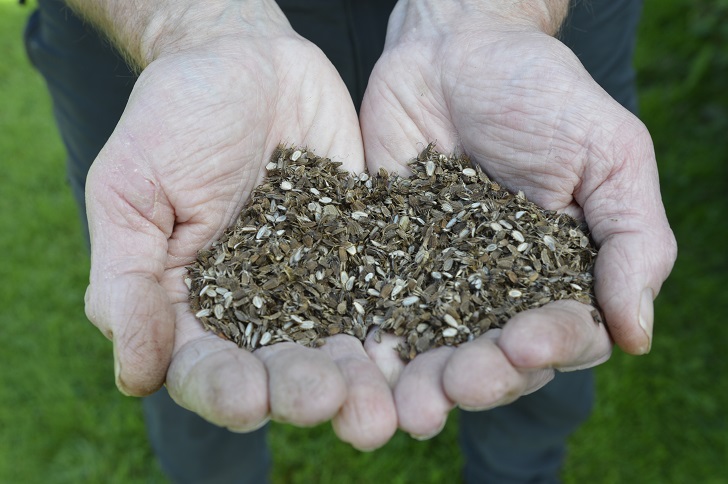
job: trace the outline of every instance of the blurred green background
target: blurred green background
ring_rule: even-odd
[[[664,202],[679,244],[679,259],[656,304],[655,342],[649,357],[630,357],[616,351],[611,361],[598,368],[598,400],[592,419],[573,436],[563,478],[566,483],[728,483],[728,394],[726,346],[728,339],[728,197],[728,0],[646,0],[637,54],[642,117],[653,135],[659,162]],[[114,387],[110,344],[83,317],[83,298],[89,265],[76,212],[65,178],[64,152],[52,120],[50,101],[40,76],[30,68],[22,50],[21,31],[31,8],[18,6],[14,0],[0,0],[0,311],[0,483],[108,483],[165,482],[147,444],[138,400],[122,397]],[[384,448],[364,455],[337,441],[328,425],[302,430],[274,424],[270,436],[275,453],[274,482],[451,482],[461,467],[453,416],[444,433],[429,442],[417,442],[400,433]]]

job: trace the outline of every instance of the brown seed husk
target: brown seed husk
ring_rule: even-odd
[[[191,308],[205,327],[249,350],[287,340],[313,347],[320,346],[330,334],[349,334],[363,340],[371,328],[404,337],[398,351],[405,361],[436,346],[462,344],[493,328],[501,327],[516,313],[566,298],[595,306],[592,271],[596,253],[585,227],[567,215],[544,210],[527,200],[522,193],[512,194],[490,179],[465,156],[444,156],[430,145],[408,165],[413,173],[409,178],[387,173],[353,175],[340,169],[340,164],[299,148],[278,148],[268,165],[268,178],[257,188],[236,221],[211,248],[200,251],[187,276]]]

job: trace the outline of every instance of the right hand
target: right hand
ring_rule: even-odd
[[[250,353],[204,330],[189,308],[184,268],[195,260],[197,251],[210,245],[235,219],[253,189],[264,177],[264,167],[279,142],[305,146],[321,155],[332,154],[350,171],[364,171],[364,154],[357,116],[349,94],[334,67],[315,46],[298,36],[272,1],[263,18],[247,24],[236,11],[220,21],[225,27],[198,25],[186,43],[168,44],[140,75],[119,124],[95,161],[87,179],[87,200],[92,256],[90,283],[86,296],[87,317],[114,343],[116,382],[122,393],[141,396],[150,394],[165,384],[176,402],[216,424],[240,431],[254,430],[270,418],[303,426],[331,420],[340,439],[367,450],[384,444],[396,430],[397,420],[391,392],[385,379],[355,337],[335,336],[318,350],[282,343]]]

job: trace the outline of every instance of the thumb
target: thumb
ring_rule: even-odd
[[[164,271],[167,254],[167,240],[173,226],[174,214],[163,195],[159,185],[148,169],[132,161],[134,157],[120,147],[119,135],[110,140],[100,154],[88,175],[86,194],[91,245],[91,267],[90,282],[85,299],[87,317],[114,343],[115,372],[117,385],[122,392],[129,395],[142,396],[154,392],[163,384],[171,356],[174,340],[174,316],[170,301],[160,282]]]
[[[598,301],[605,315],[611,336],[624,351],[634,354],[644,354],[650,351],[653,329],[653,301],[671,270],[677,254],[676,242],[667,220],[661,200],[658,176],[652,142],[645,126],[630,114],[630,118],[620,128],[608,156],[587,162],[581,194],[577,195],[599,251],[595,266],[595,290]]]

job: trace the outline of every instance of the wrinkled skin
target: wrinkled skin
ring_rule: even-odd
[[[546,384],[555,369],[567,370],[592,366],[608,359],[613,340],[629,353],[644,353],[650,348],[651,304],[674,260],[675,248],[660,201],[651,143],[643,126],[598,88],[564,46],[537,32],[437,37],[414,43],[398,37],[396,23],[389,33],[386,52],[374,71],[359,121],[342,80],[321,52],[281,23],[258,34],[210,36],[207,41],[162,54],[142,72],[120,122],[94,164],[87,181],[87,201],[92,244],[92,272],[86,300],[88,318],[113,342],[117,385],[125,394],[148,395],[165,383],[175,401],[212,422],[241,432],[257,428],[270,418],[303,426],[331,420],[338,437],[360,449],[373,449],[386,443],[398,427],[421,438],[439,432],[451,407],[488,408],[507,403]],[[517,315],[507,325],[457,349],[443,348],[422,355],[405,367],[392,349],[394,337],[379,345],[345,336],[332,337],[320,350],[281,343],[250,353],[203,330],[189,309],[183,275],[198,250],[212,243],[233,220],[264,172],[263,166],[279,142],[306,146],[342,162],[349,171],[363,171],[365,148],[370,170],[399,167],[433,139],[443,151],[467,151],[493,177],[544,206],[585,217],[601,250],[597,264],[597,295],[606,315],[608,328],[592,323],[587,307],[567,301]],[[641,303],[645,328],[637,322]],[[650,296],[640,303],[645,287]]]
[[[130,395],[148,395],[165,383],[174,400],[214,423],[239,431],[255,429],[271,418],[303,426],[331,420],[340,438],[364,449],[378,446],[389,440],[397,424],[391,392],[383,376],[354,337],[331,338],[321,351],[290,344],[278,344],[252,354],[204,330],[190,311],[184,279],[186,265],[193,261],[198,250],[209,245],[233,222],[254,186],[262,180],[266,162],[280,141],[308,146],[320,153],[332,153],[349,171],[364,171],[363,148],[355,108],[335,68],[316,47],[286,29],[276,38],[225,37],[186,51],[160,57],[143,70],[116,130],[95,162],[88,178],[87,198],[92,244],[92,280],[86,295],[87,315],[113,341],[118,387]]]
[[[405,162],[422,150],[424,141],[436,140],[440,151],[468,153],[493,178],[513,191],[523,190],[529,199],[548,209],[562,211],[586,220],[600,250],[595,269],[597,299],[606,317],[606,325],[594,323],[587,306],[565,300],[516,315],[502,330],[494,330],[458,349],[444,348],[422,354],[406,366],[389,355],[390,350],[367,342],[367,349],[392,384],[401,429],[422,437],[433,436],[443,427],[448,411],[455,405],[470,409],[485,409],[503,405],[548,383],[556,370],[567,371],[595,366],[609,359],[613,340],[627,353],[643,354],[649,351],[652,333],[652,304],[676,257],[676,245],[662,206],[652,142],[643,124],[597,85],[566,46],[539,31],[522,25],[506,30],[461,27],[440,32],[435,25],[413,31],[394,12],[384,53],[375,67],[364,98],[360,119],[369,169],[406,170]],[[398,342],[390,337],[390,346]]]

